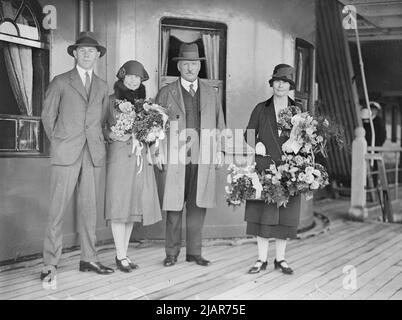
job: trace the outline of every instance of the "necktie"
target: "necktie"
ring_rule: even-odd
[[[87,94],[88,98],[89,96],[90,90],[91,80],[90,82],[90,77],[88,72],[86,72],[85,75],[85,87]]]
[[[193,84],[190,84],[189,89],[190,89],[189,92],[190,93],[193,98],[195,94],[195,92],[193,88]]]

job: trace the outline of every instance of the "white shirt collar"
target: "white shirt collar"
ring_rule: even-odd
[[[90,79],[92,82],[93,70],[94,69],[86,70],[82,68],[77,64],[76,67],[82,81],[85,87],[85,81],[86,77],[85,76],[86,72],[88,72],[90,77]]]
[[[193,90],[196,92],[198,88],[198,80],[197,78],[194,82],[190,82],[186,80],[181,77],[180,78],[181,84],[186,90],[186,91],[190,92],[190,85],[193,84]]]

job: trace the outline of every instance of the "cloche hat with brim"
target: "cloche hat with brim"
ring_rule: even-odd
[[[273,81],[278,80],[286,81],[286,82],[290,83],[290,90],[294,90],[295,88],[295,83],[293,79],[294,75],[294,69],[292,66],[285,64],[280,64],[276,66],[275,66],[272,77],[269,81],[271,88],[273,84]]]
[[[76,50],[79,47],[95,47],[100,53],[100,57],[102,57],[106,52],[106,48],[100,45],[96,39],[94,33],[86,31],[80,33],[76,40],[75,44],[71,45],[67,48],[67,51],[69,55],[74,56],[72,51]]]
[[[116,75],[118,79],[123,80],[126,75],[135,75],[141,78],[141,82],[145,81],[149,79],[149,76],[143,65],[139,62],[134,60],[129,60],[123,64]]]

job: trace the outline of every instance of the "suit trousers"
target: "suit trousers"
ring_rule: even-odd
[[[57,265],[60,259],[62,251],[62,222],[64,213],[77,185],[77,202],[78,224],[78,231],[80,235],[81,247],[81,260],[88,262],[97,261],[95,245],[96,241],[96,223],[97,211],[96,206],[97,194],[97,189],[100,179],[101,167],[95,167],[93,164],[87,143],[86,142],[78,159],[74,164],[67,166],[53,165],[51,169],[51,196],[48,223],[44,244],[43,256],[45,265]]]
[[[191,163],[186,165],[185,174],[185,193],[184,197],[186,209],[186,254],[193,255],[201,255],[202,241],[202,230],[206,213],[206,208],[201,208],[196,205],[197,186],[198,164]],[[166,228],[166,234],[165,245],[166,255],[179,256],[181,245],[182,221],[183,210],[180,211],[167,211]]]

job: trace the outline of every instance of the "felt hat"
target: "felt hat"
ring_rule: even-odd
[[[75,44],[71,45],[67,48],[67,51],[69,55],[74,56],[73,51],[78,47],[95,47],[100,53],[100,57],[102,57],[106,52],[106,48],[100,45],[99,44],[95,37],[94,33],[86,31],[80,33],[76,40]]]
[[[183,43],[180,47],[179,56],[177,57],[172,58],[173,61],[188,60],[192,61],[197,60],[205,60],[205,57],[199,57],[199,53],[198,46],[196,43],[192,43],[188,44],[187,43]]]

